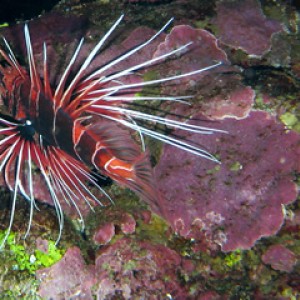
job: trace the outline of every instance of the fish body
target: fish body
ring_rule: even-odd
[[[156,203],[158,198],[147,153],[145,149],[143,137],[146,135],[184,150],[217,162],[213,155],[191,144],[140,125],[139,121],[145,121],[183,130],[209,134],[221,131],[214,129],[193,125],[141,112],[132,108],[130,104],[137,100],[185,101],[175,97],[147,96],[141,97],[135,96],[135,91],[145,86],[174,80],[200,73],[219,66],[220,62],[200,70],[161,79],[127,84],[124,79],[136,71],[157,63],[186,49],[189,44],[121,71],[107,75],[106,71],[133,55],[153,41],[169,24],[171,20],[159,31],[146,41],[89,74],[84,73],[105,43],[107,39],[122,20],[122,15],[101,39],[84,61],[75,75],[70,75],[83,44],[83,38],[79,43],[70,61],[56,86],[51,85],[49,78],[51,68],[48,64],[46,44],[44,44],[43,74],[38,73],[30,38],[28,25],[24,26],[25,41],[27,52],[28,68],[21,66],[8,43],[4,38],[6,49],[0,48],[0,54],[6,61],[6,65],[0,67],[0,96],[6,108],[6,113],[0,116],[0,170],[4,175],[5,182],[13,194],[11,217],[6,239],[13,223],[17,194],[21,194],[31,203],[29,224],[26,236],[29,232],[35,203],[33,176],[33,166],[38,169],[45,182],[57,213],[61,231],[63,227],[63,213],[60,202],[64,200],[74,205],[83,224],[83,219],[77,204],[78,200],[88,202],[92,199],[102,204],[91,192],[87,184],[92,184],[111,200],[109,196],[97,183],[91,170],[96,169],[99,173],[107,176],[138,193],[146,201]],[[137,132],[141,141],[140,146],[134,141],[130,132]]]
[[[131,138],[126,137],[127,132],[125,132],[111,121],[105,120],[98,120],[95,125],[92,121],[84,125],[81,122],[87,119],[82,115],[84,111],[73,116],[69,113],[68,104],[72,103],[72,97],[67,101],[63,102],[59,97],[54,98],[54,92],[49,82],[44,82],[40,77],[32,79],[25,68],[20,65],[16,68],[10,66],[1,69],[4,94],[2,94],[3,101],[9,109],[10,115],[23,126],[28,127],[21,135],[24,139],[33,140],[37,143],[40,138],[45,147],[55,147],[64,151],[66,156],[71,156],[78,161],[78,165],[82,162],[90,168],[94,167],[102,174],[107,176],[121,184],[131,188],[137,192],[143,195],[144,198],[149,198],[154,196],[154,190],[152,184],[152,177],[151,170],[146,153],[141,151]],[[32,86],[32,82],[37,82],[36,86]],[[4,54],[8,62],[10,62],[9,58]],[[79,101],[77,107],[83,105]],[[74,107],[73,112],[78,108]],[[44,78],[49,78],[49,75]],[[115,116],[119,114],[114,113]]]

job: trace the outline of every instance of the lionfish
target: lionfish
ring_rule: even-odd
[[[137,132],[141,140],[140,144],[144,146],[144,136],[148,136],[210,160],[217,161],[215,157],[206,151],[174,136],[168,136],[145,125],[145,121],[155,124],[162,124],[168,127],[205,134],[211,134],[220,130],[203,127],[142,112],[128,105],[140,100],[148,101],[158,100],[186,102],[185,97],[142,96],[132,93],[135,89],[166,82],[197,74],[219,66],[221,62],[191,72],[164,78],[134,83],[125,83],[121,80],[137,71],[161,62],[187,49],[191,42],[176,49],[120,71],[106,75],[104,73],[147,46],[163,32],[173,19],[169,21],[149,39],[88,74],[84,72],[92,63],[122,19],[123,14],[99,41],[80,66],[72,78],[71,73],[84,41],[82,37],[56,87],[51,84],[47,55],[46,43],[43,44],[43,70],[41,75],[38,74],[30,37],[28,25],[24,27],[25,40],[29,70],[20,65],[7,40],[3,38],[6,50],[0,48],[0,52],[6,62],[6,66],[0,66],[1,81],[0,96],[8,114],[0,114],[0,170],[3,174],[6,185],[12,193],[12,203],[10,221],[1,248],[11,231],[16,207],[17,195],[20,194],[30,202],[30,216],[25,237],[29,234],[34,210],[36,206],[34,191],[35,187],[33,177],[34,172],[39,171],[46,185],[55,208],[59,225],[59,241],[63,227],[63,212],[60,200],[73,204],[84,227],[82,215],[77,205],[78,201],[85,201],[90,205],[91,199],[101,204],[88,185],[93,185],[112,201],[97,181],[93,169],[132,190],[146,200],[155,200],[156,195],[151,168],[145,147],[137,144],[129,132]]]

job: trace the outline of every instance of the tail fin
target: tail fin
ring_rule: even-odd
[[[156,205],[158,192],[157,194],[154,182],[154,178],[151,166],[149,162],[148,155],[142,152],[133,162],[127,163],[119,159],[115,159],[110,165],[111,166],[106,166],[106,171],[108,171],[110,177],[115,180],[119,183],[131,189],[144,199],[147,203],[152,205]]]
[[[131,189],[142,197],[147,202],[151,205],[157,203],[157,195],[154,183],[154,178],[149,160],[148,154],[144,152],[141,153],[139,148],[137,145],[128,133],[128,131],[120,127],[112,121],[103,119],[101,119],[96,123],[89,126],[77,144],[78,149],[87,149],[85,142],[88,139],[83,139],[82,137],[89,137],[89,139],[93,141],[93,146],[87,147],[92,150],[86,160],[88,163],[89,159],[92,163],[100,172],[121,184]],[[78,150],[79,155],[83,158],[82,153]]]
[[[155,187],[155,182],[153,172],[150,164],[148,154],[142,153],[136,160],[134,163],[134,170],[135,176],[134,180],[129,183],[131,189],[138,193],[148,204],[156,204],[158,195],[157,191]]]

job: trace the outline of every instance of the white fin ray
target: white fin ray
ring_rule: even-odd
[[[44,179],[46,183],[46,185],[50,193],[51,197],[52,198],[59,224],[59,234],[58,236],[55,244],[57,245],[57,244],[61,238],[63,228],[64,224],[64,220],[63,211],[59,201],[56,193],[53,187],[52,182],[48,173],[45,169],[42,161],[42,157],[40,157],[40,153],[37,151],[37,147],[33,147],[35,154],[36,159],[37,157],[38,168],[39,168]]]
[[[93,59],[94,59],[98,52],[102,47],[103,45],[122,20],[124,16],[125,15],[121,15],[119,18],[108,31],[100,40],[96,46],[93,49],[85,60],[81,67],[64,93],[62,97],[62,100],[64,103],[65,99],[68,99],[70,95],[76,86],[78,82],[82,77],[86,69],[90,64]]]
[[[223,130],[207,127],[196,125],[191,124],[184,122],[173,120],[158,116],[140,112],[141,111],[132,110],[119,107],[108,106],[102,105],[93,105],[92,107],[98,108],[110,111],[114,111],[126,116],[126,117],[130,116],[135,119],[138,119],[155,123],[158,123],[167,126],[191,132],[194,132],[202,134],[213,134],[214,132],[227,133],[229,132]]]
[[[103,72],[109,69],[119,63],[123,61],[137,52],[148,45],[166,29],[173,20],[173,18],[171,18],[162,28],[146,41],[143,43],[135,47],[131,50],[127,52],[119,57],[113,60],[112,61],[101,68],[97,70],[88,76],[82,83],[84,83],[99,77]],[[126,72],[129,73],[130,71]],[[105,78],[107,77],[102,77]]]
[[[109,116],[102,114],[99,113],[98,115],[103,117],[104,118],[115,121],[119,123],[128,128],[132,129],[145,135],[149,136],[166,144],[169,144],[185,151],[218,163],[220,163],[220,162],[217,158],[207,151],[184,141],[185,140],[178,139],[171,136],[168,136],[163,134],[134,123],[129,122],[124,119],[120,119]]]
[[[120,86],[114,86],[97,90],[90,92],[91,95],[95,94],[100,92],[103,93],[114,91],[116,92],[114,93],[118,93],[123,90],[129,90],[133,88],[137,88],[151,85],[160,84],[165,82],[177,80],[182,78],[191,76],[199,74],[217,67],[221,65],[222,63],[223,62],[218,62],[218,63],[205,67],[201,69],[181,74],[167,77],[159,79],[142,82],[135,83],[122,85]]]
[[[37,71],[33,53],[33,51],[30,37],[28,25],[26,23],[24,27],[25,39],[26,47],[27,51],[27,55],[28,59],[29,67],[31,82],[31,93],[38,91],[41,89],[41,82],[40,77]]]
[[[188,105],[192,105],[190,103],[184,100],[185,99],[190,99],[194,97],[190,96],[182,96],[178,97],[166,96],[106,96],[106,95],[101,99],[109,102],[112,101],[112,102],[116,101],[125,102],[142,101],[169,101],[176,102]],[[89,99],[89,100],[93,101],[90,99]]]
[[[0,249],[2,249],[10,234],[12,227],[14,219],[16,206],[17,196],[19,188],[20,182],[20,176],[22,160],[23,153],[24,147],[24,142],[21,142],[20,150],[17,156],[16,166],[15,183],[13,190],[13,197],[12,202],[10,219],[9,224],[4,237],[0,245]],[[8,158],[11,159],[11,156]]]
[[[70,61],[61,78],[57,87],[56,88],[54,96],[54,101],[56,109],[57,109],[63,105],[65,105],[68,103],[64,103],[62,100],[62,96],[64,92],[65,84],[78,55],[81,48],[85,39],[82,38],[79,43]]]

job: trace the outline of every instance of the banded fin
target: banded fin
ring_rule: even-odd
[[[85,161],[89,158],[86,155],[86,149],[85,145],[90,144],[90,146],[93,138],[94,148],[93,153],[90,153],[89,162],[86,163],[92,164],[103,174],[108,176],[112,179],[136,192],[148,202],[156,202],[156,191],[155,191],[151,165],[148,159],[148,154],[140,150],[138,146],[133,140],[129,134],[127,129],[122,128],[114,122],[109,120],[101,119],[99,121],[88,126],[87,131],[81,136],[75,149],[80,157]],[[85,151],[81,151],[81,149],[85,149]]]
[[[136,160],[134,164],[134,174],[135,178],[133,182],[128,182],[128,186],[133,190],[140,194],[142,198],[152,204],[157,203],[157,196],[158,194],[154,184],[155,183],[152,168],[150,164],[149,155],[146,153],[142,153]]]
[[[98,137],[97,139],[99,142],[97,146],[99,148],[104,147],[109,150],[112,155],[117,157],[118,159],[123,160],[127,162],[131,162],[135,161],[138,156],[139,156],[141,152],[137,144],[133,140],[127,129],[120,128],[122,127],[116,123],[109,120],[101,119],[101,121],[95,123],[89,126],[89,131]]]
[[[142,153],[131,163],[127,163],[115,157],[114,157],[106,163],[105,168],[106,172],[112,179],[136,192],[141,198],[147,202],[152,204],[157,202],[157,192],[154,185],[154,180],[151,165],[150,165],[148,156],[146,153]]]

